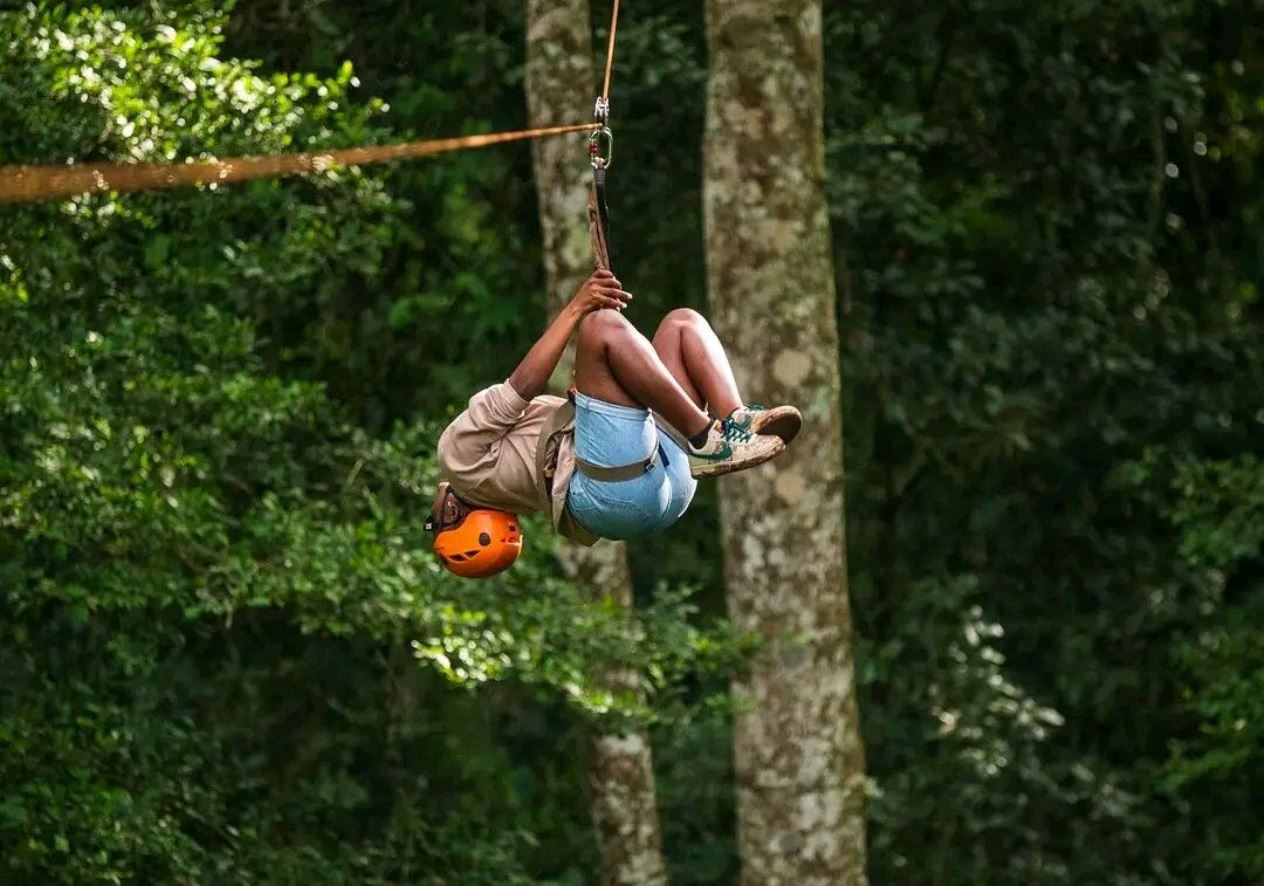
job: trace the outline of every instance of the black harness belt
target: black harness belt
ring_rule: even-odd
[[[576,455],[575,460],[576,470],[594,480],[606,482],[619,482],[631,480],[641,476],[653,468],[659,458],[659,450],[656,445],[653,453],[647,458],[641,461],[626,465],[615,467],[598,466],[588,462]]]

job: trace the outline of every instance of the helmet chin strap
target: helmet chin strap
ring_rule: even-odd
[[[454,492],[448,482],[444,481],[439,484],[435,498],[432,503],[431,511],[424,525],[426,530],[435,534],[450,528],[459,526],[473,509]]]

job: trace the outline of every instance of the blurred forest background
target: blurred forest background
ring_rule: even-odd
[[[583,600],[556,569],[543,523],[530,524],[531,554],[502,582],[463,585],[439,573],[423,535],[436,433],[475,388],[503,379],[542,327],[547,306],[530,150],[514,146],[317,178],[0,207],[0,881],[593,883],[598,862],[586,805],[582,739],[593,718],[649,723],[671,883],[729,883],[738,878],[727,681],[748,647],[727,628],[713,489],[669,537],[630,547],[641,624]],[[1264,356],[1259,288],[1264,277],[1264,12],[1256,0],[954,0],[935,4],[854,0],[824,8],[828,179],[842,338],[850,579],[868,776],[869,875],[875,884],[1264,882]],[[312,0],[15,4],[0,14],[0,164],[173,158],[351,146],[525,125],[523,0]],[[625,4],[614,98],[619,158],[612,180],[616,270],[637,296],[630,318],[645,330],[676,305],[706,309],[700,179],[707,45],[699,0]],[[647,674],[649,706],[610,695],[590,676],[614,660]]]

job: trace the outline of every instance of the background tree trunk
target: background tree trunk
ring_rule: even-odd
[[[589,774],[592,816],[600,848],[603,884],[653,884],[666,882],[657,810],[650,742],[642,731],[625,734],[594,734],[589,743]],[[570,120],[590,109],[594,98],[590,17],[587,0],[528,0],[527,93],[531,125],[545,125],[547,121]],[[536,140],[532,145],[551,310],[557,310],[568,301],[593,268],[587,220],[589,170],[582,141],[568,138]],[[604,541],[589,549],[561,539],[558,552],[567,573],[596,599],[611,598],[624,607],[632,605],[631,578],[624,544]],[[553,380],[560,388],[569,383],[574,351],[569,350]],[[619,688],[638,685],[636,674],[618,673],[609,676]]]
[[[859,739],[845,555],[838,335],[824,171],[821,9],[819,0],[707,0],[707,32],[710,52],[704,190],[708,285],[715,326],[733,354],[742,389],[757,399],[798,404],[805,410],[805,430],[788,453],[774,464],[725,479],[720,487],[729,612],[739,628],[759,632],[770,649],[733,688],[738,706],[734,742],[743,882],[753,884],[859,884],[865,882],[863,747]]]

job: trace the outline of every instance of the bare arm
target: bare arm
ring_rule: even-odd
[[[622,311],[632,296],[621,289],[621,284],[608,269],[599,269],[585,281],[572,299],[561,311],[529,351],[508,379],[510,385],[524,400],[529,400],[543,392],[548,381],[558,364],[569,340],[584,316],[596,310],[608,308]]]

